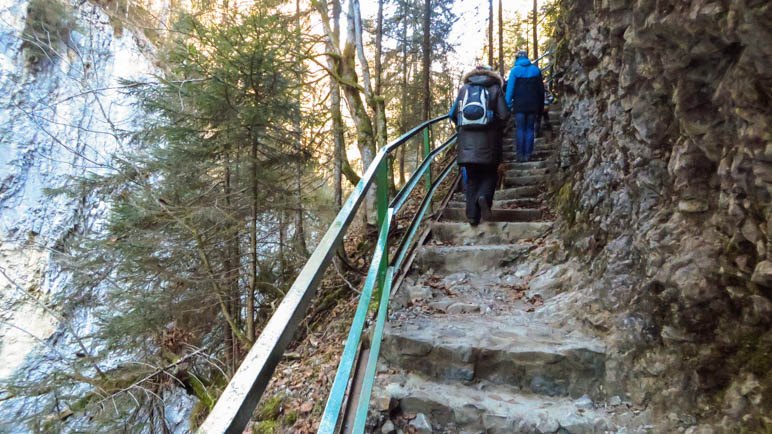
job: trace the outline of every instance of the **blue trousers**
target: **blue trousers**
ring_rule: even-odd
[[[534,149],[535,131],[536,113],[519,112],[515,114],[516,126],[516,140],[518,157],[526,161],[529,159]]]

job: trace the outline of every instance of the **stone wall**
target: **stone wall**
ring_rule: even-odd
[[[561,142],[561,177],[553,197],[559,212],[564,249],[586,258],[587,294],[582,311],[594,329],[606,333],[611,355],[607,376],[608,394],[622,394],[638,405],[648,406],[662,424],[684,428],[703,423],[723,432],[772,430],[770,360],[772,308],[772,254],[770,194],[772,190],[772,61],[772,4],[763,0],[715,1],[581,0],[563,2],[557,38],[556,62],[563,115]]]

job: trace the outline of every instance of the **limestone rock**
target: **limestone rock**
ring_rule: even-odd
[[[410,301],[415,303],[420,300],[428,300],[432,298],[432,293],[430,288],[420,285],[416,285],[408,288],[408,294]]]
[[[410,426],[415,428],[416,432],[423,433],[432,433],[432,428],[431,424],[425,414],[419,412],[414,419],[410,422]]]
[[[584,409],[582,410],[590,409],[594,408],[594,404],[592,399],[587,395],[586,394],[574,401],[575,406],[579,409]]]
[[[381,430],[380,428],[382,434],[392,434],[396,433],[396,429],[395,426],[391,420],[387,420],[381,427]]]
[[[682,200],[678,202],[678,211],[686,213],[700,213],[705,212],[709,210],[709,205],[705,201],[696,199],[690,199],[688,200]]]
[[[751,281],[757,284],[769,287],[772,286],[772,261],[766,260],[761,262],[756,266],[752,276]]]
[[[446,310],[448,314],[463,314],[467,313],[480,312],[480,306],[476,304],[464,303],[454,303],[449,305]]]

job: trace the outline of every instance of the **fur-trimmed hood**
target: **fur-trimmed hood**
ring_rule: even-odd
[[[468,72],[463,76],[462,81],[465,84],[471,83],[485,86],[496,85],[503,86],[503,81],[499,73],[495,71],[482,69],[475,69]]]

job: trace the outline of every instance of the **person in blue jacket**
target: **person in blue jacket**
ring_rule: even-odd
[[[536,118],[542,113],[544,101],[544,85],[540,69],[529,61],[526,51],[518,51],[514,67],[510,71],[505,98],[507,106],[515,113],[516,131],[516,137],[518,161],[528,161],[534,149],[535,131]]]

